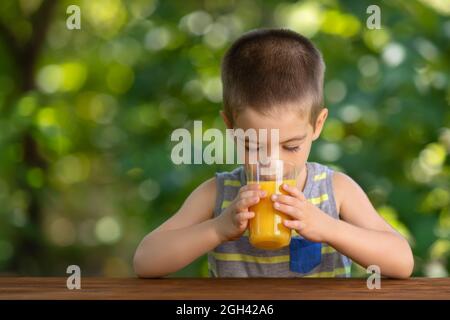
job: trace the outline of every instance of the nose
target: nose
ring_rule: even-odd
[[[262,148],[265,150],[259,150],[261,151],[259,154],[259,161],[264,164],[269,162],[272,160],[278,160],[280,159],[279,155],[279,151],[278,147],[272,146],[271,147],[270,144],[266,147],[268,148]]]

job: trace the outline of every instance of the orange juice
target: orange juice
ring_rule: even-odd
[[[282,183],[294,186],[296,185],[296,180],[292,180],[277,181],[260,181],[261,190],[265,190],[267,194],[266,198],[261,198],[259,203],[249,208],[249,210],[255,212],[255,217],[249,221],[249,240],[252,245],[258,248],[265,249],[278,249],[289,245],[291,237],[291,230],[283,225],[283,219],[290,219],[287,215],[277,210],[273,206],[274,202],[270,199],[272,194],[287,194],[281,187]]]

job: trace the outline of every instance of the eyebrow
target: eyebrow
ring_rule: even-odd
[[[303,134],[305,135],[301,135],[295,136],[287,140],[280,142],[281,144],[284,143],[294,141],[300,141],[306,138],[307,134]]]

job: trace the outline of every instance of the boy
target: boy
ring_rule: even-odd
[[[414,264],[412,252],[407,241],[379,216],[362,189],[348,176],[317,163],[307,162],[312,142],[318,139],[329,111],[323,107],[323,90],[324,64],[320,53],[308,39],[292,31],[280,29],[263,29],[246,33],[234,43],[225,55],[222,66],[223,98],[224,110],[221,114],[228,128],[257,129],[279,129],[279,158],[294,163],[301,169],[296,187],[282,186],[288,194],[271,197],[274,207],[290,217],[282,223],[292,230],[293,237],[290,246],[275,250],[264,250],[255,248],[250,245],[246,231],[249,220],[256,214],[248,209],[267,196],[256,184],[246,185],[242,165],[231,172],[217,173],[215,177],[206,181],[194,190],[176,214],[144,238],[135,253],[134,266],[136,274],[141,277],[160,277],[177,271],[208,251],[210,275],[220,277],[349,277],[351,260],[364,267],[375,265],[379,267],[382,275],[397,278],[407,278],[411,275]]]

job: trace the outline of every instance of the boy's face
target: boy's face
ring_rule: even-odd
[[[298,107],[289,105],[278,108],[278,110],[267,115],[262,114],[250,108],[245,108],[234,121],[234,128],[222,112],[222,115],[228,128],[241,129],[245,130],[255,128],[258,138],[260,129],[267,129],[267,141],[263,146],[261,141],[250,141],[246,138],[245,145],[245,163],[249,163],[249,152],[255,152],[257,160],[258,148],[268,148],[265,151],[268,157],[272,157],[274,153],[271,149],[271,129],[279,129],[279,141],[273,146],[278,148],[278,158],[295,164],[299,168],[303,168],[308,158],[313,141],[319,137],[322,128],[328,114],[328,110],[324,108],[317,118],[316,122],[315,131],[309,121],[309,115],[302,116],[298,111]]]

